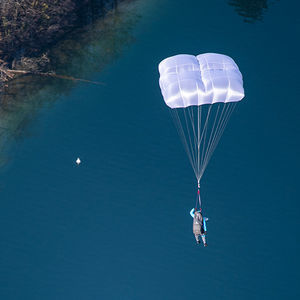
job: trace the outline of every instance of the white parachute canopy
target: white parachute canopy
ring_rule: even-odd
[[[212,53],[205,53],[197,56],[184,54],[174,56],[164,59],[159,65],[160,78],[159,82],[162,94],[166,104],[171,108],[172,115],[190,161],[197,179],[199,183],[210,158],[222,134],[233,111],[236,103],[244,97],[244,93],[242,75],[233,59],[225,55]]]

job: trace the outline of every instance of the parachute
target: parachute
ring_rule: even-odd
[[[159,83],[165,103],[169,107],[179,135],[181,139],[197,180],[198,186],[198,201],[201,208],[200,191],[200,182],[209,161],[221,137],[237,103],[244,98],[244,93],[242,75],[233,59],[225,55],[213,53],[205,53],[197,56],[184,54],[177,55],[167,58],[160,62],[159,67],[160,78]]]

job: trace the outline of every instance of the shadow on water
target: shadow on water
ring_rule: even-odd
[[[124,1],[115,9],[106,14],[103,18],[88,25],[84,28],[76,31],[71,34],[64,40],[50,50],[51,64],[50,68],[58,74],[89,79],[93,73],[98,72],[121,55],[128,45],[134,41],[132,31],[140,17],[137,12],[136,1]],[[35,119],[38,112],[42,108],[53,103],[62,96],[67,95],[77,83],[75,81],[43,77],[33,76],[26,76],[16,79],[7,85],[0,99],[0,166],[2,166],[9,160],[8,151],[15,141],[28,136],[27,128],[31,121]]]
[[[262,21],[264,16],[264,15],[270,6],[279,1],[280,0],[267,1],[269,0],[229,0],[228,4],[235,7],[235,11],[241,16],[243,17],[244,21],[245,22],[249,23],[253,23],[257,21]]]

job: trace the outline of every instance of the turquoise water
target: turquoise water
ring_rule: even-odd
[[[299,37],[298,3],[276,2],[263,11],[262,21],[246,22],[227,1],[148,0],[135,2],[122,8],[125,15],[130,16],[126,30],[99,34],[99,39],[86,55],[75,53],[70,69],[74,75],[82,74],[87,79],[104,82],[104,86],[85,84],[62,84],[56,81],[32,82],[37,90],[33,93],[15,95],[11,104],[1,102],[1,132],[0,209],[0,299],[193,299],[197,297],[205,299],[299,299],[299,223],[297,210],[299,206],[299,99],[298,70]],[[202,183],[202,199],[205,213],[210,219],[208,223],[208,248],[195,245],[189,211],[194,204],[196,182],[159,89],[157,65],[165,57],[180,53],[198,54],[204,52],[220,52],[234,57],[244,76],[246,98],[237,109],[208,167]],[[76,166],[75,159],[81,157],[82,165]],[[109,48],[100,38],[108,38]]]

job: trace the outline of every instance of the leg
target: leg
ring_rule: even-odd
[[[201,234],[201,237],[205,247],[206,246],[207,246],[205,234]]]

